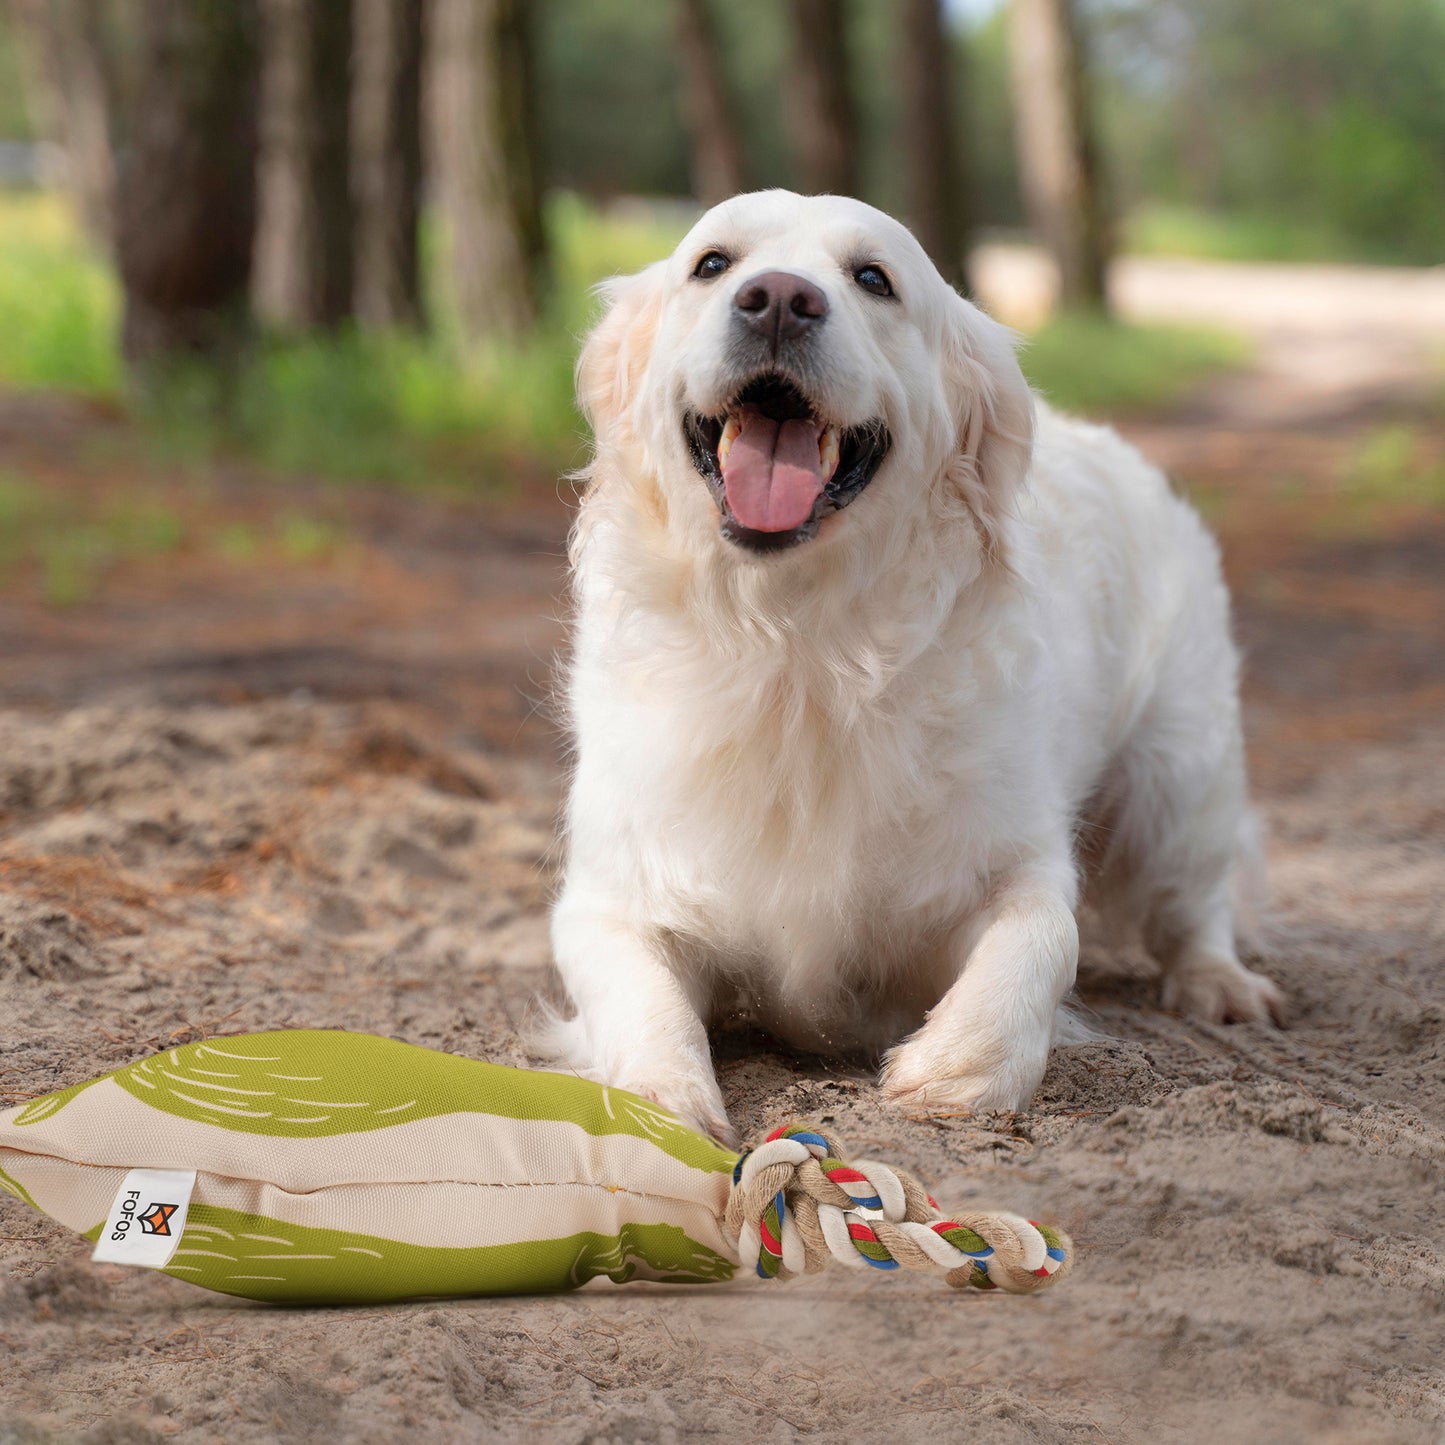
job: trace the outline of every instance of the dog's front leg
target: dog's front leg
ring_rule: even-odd
[[[570,889],[557,904],[551,924],[556,963],[577,1011],[574,1018],[556,1023],[551,1040],[552,1050],[585,1075],[651,1099],[693,1127],[729,1145],[735,1142],[715,1077],[705,1023],[701,1014],[703,982],[687,981],[671,968],[660,943],[646,927],[622,918],[595,899],[580,899]]]
[[[1045,1072],[1058,1006],[1075,979],[1079,939],[1074,914],[1075,888],[1071,867],[1039,867],[1022,870],[996,891],[987,908],[983,928],[959,932],[960,974],[917,1032],[887,1054],[882,1079],[885,1095],[892,1101],[936,1110],[1015,1111],[1026,1108]]]

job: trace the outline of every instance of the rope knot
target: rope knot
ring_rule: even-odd
[[[968,1212],[945,1217],[933,1199],[911,1175],[875,1161],[849,1160],[837,1139],[816,1125],[798,1124],[781,1126],[737,1159],[724,1220],[744,1263],[755,1260],[761,1278],[782,1278],[820,1271],[831,1257],[850,1268],[892,1270],[903,1268],[940,1271],[949,1284],[1030,1294],[1065,1276],[1072,1266],[1075,1249],[1064,1233],[1012,1214]]]

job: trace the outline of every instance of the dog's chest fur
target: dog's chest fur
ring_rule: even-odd
[[[627,665],[613,650],[583,648],[577,716],[586,778],[606,775],[632,825],[614,848],[613,862],[650,917],[701,947],[713,965],[761,1005],[850,994],[858,985],[911,967],[980,902],[1022,789],[1010,776],[1018,748],[999,698],[1011,685],[1007,660],[972,647],[961,618],[948,620],[906,662],[872,635],[843,636],[838,628],[783,629],[720,655],[684,630],[651,656]]]

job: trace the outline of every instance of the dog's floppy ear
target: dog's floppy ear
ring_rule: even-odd
[[[957,450],[947,478],[974,517],[987,551],[993,559],[1007,567],[1004,523],[1024,482],[1033,456],[1034,399],[1016,358],[1016,334],[958,296],[948,319],[945,362],[958,431]]]
[[[637,274],[612,278],[596,288],[606,304],[606,312],[589,335],[578,360],[575,377],[578,402],[599,444],[613,425],[628,409],[648,360],[661,313],[664,262],[657,262]]]

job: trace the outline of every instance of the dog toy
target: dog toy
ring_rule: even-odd
[[[932,1270],[954,1284],[1026,1294],[1062,1279],[1073,1263],[1074,1248],[1063,1233],[1009,1214],[972,1212],[946,1217],[922,1187],[901,1169],[848,1157],[831,1133],[808,1124],[787,1125],[738,1157],[638,1096],[574,1077],[477,1062],[361,1033],[298,1030],[214,1038],[170,1050],[0,1114],[0,1187],[94,1241],[97,1260],[145,1265],[220,1292],[268,1301],[330,1303],[531,1292],[573,1287],[593,1277],[711,1283],[732,1277],[739,1263],[767,1280],[816,1271],[832,1260],[863,1270]]]

